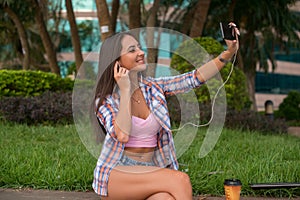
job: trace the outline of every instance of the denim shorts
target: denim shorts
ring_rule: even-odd
[[[126,155],[123,154],[120,160],[118,161],[117,166],[137,166],[135,165],[142,166],[156,166],[153,161],[147,162],[138,161],[131,158]]]

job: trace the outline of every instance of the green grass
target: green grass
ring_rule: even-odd
[[[14,187],[12,188],[27,187],[61,190],[90,190],[93,177],[93,170],[97,160],[89,154],[82,143],[73,125],[61,126],[54,127],[50,126],[33,126],[31,127],[23,125],[0,124],[0,142],[1,146],[0,155],[0,187]]]
[[[242,191],[242,195],[251,195],[286,196],[300,196],[300,188],[292,189],[261,190],[257,191],[252,190],[249,185],[254,183],[300,182],[300,138],[295,137],[288,135],[265,135],[253,132],[245,132],[228,130],[224,129],[214,149],[204,158],[197,157],[205,132],[204,130],[198,132],[197,137],[187,152],[179,160],[182,171],[186,171],[190,175],[193,187],[195,193],[223,195],[223,185],[224,179],[231,178],[237,178],[241,180],[243,184]]]
[[[291,182],[300,182],[300,138],[287,135],[263,135],[258,133],[235,131],[224,129],[215,147],[206,157],[202,158],[198,157],[201,144],[205,134],[205,129],[200,129],[195,139],[189,148],[179,160],[181,170],[186,172],[190,175],[195,194],[202,194],[223,195],[223,181],[227,178],[238,178],[243,182],[242,195],[295,196],[299,196],[300,192],[299,188],[286,190],[270,190],[254,191],[249,187],[249,183]],[[77,190],[81,191],[92,190],[91,185],[93,178],[93,171],[96,164],[96,160],[86,149],[82,143],[77,133],[74,125],[42,126],[30,126],[4,123],[0,122],[0,187],[7,187],[14,188],[27,187],[60,190]]]

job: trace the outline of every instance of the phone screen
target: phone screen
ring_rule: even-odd
[[[220,27],[223,39],[230,40],[234,40],[236,39],[235,32],[233,28],[234,27],[230,27],[229,24],[224,23],[220,22]]]

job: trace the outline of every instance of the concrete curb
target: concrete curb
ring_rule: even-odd
[[[0,200],[63,200],[98,200],[100,199],[98,195],[91,191],[86,192],[62,191],[39,190],[27,189],[10,189],[0,188]],[[258,197],[241,197],[241,200],[288,200],[289,198],[280,198]],[[225,200],[225,197],[215,197],[207,195],[202,195],[204,196],[197,196],[192,199],[196,200]],[[290,198],[291,199],[296,200],[300,200],[300,196],[296,198]]]

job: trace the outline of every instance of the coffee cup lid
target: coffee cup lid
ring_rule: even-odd
[[[238,186],[242,185],[241,181],[238,179],[225,179],[224,184],[225,185],[229,185]]]

